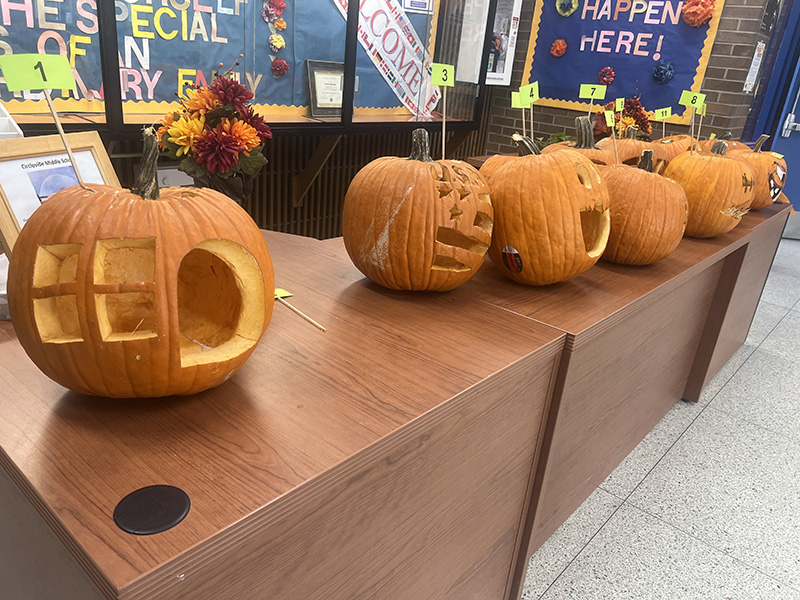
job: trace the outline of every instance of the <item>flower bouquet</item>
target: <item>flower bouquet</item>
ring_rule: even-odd
[[[263,152],[265,141],[272,138],[272,132],[261,116],[255,113],[249,103],[254,94],[230,76],[233,68],[221,75],[217,71],[208,87],[198,86],[190,87],[180,102],[181,110],[169,113],[159,121],[157,135],[161,148],[171,158],[180,161],[179,168],[195,179],[196,184],[215,189],[231,197],[242,205],[248,200],[255,176],[267,162]]]
[[[640,102],[639,96],[632,98],[625,99],[624,107],[621,113],[614,112],[616,133],[618,137],[624,137],[626,131],[628,126],[635,126],[641,136],[649,136],[652,132],[652,125],[650,121],[648,113]],[[604,111],[614,111],[615,106],[615,102],[611,101],[601,108],[596,114],[596,119],[594,125],[594,136],[599,137],[611,134],[611,128],[606,123],[604,116]]]

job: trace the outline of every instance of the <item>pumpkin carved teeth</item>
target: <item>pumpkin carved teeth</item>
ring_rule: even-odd
[[[472,270],[470,267],[462,263],[451,257],[442,255],[436,255],[433,263],[432,270],[436,270],[456,272],[467,272]]]
[[[472,225],[479,227],[488,233],[491,234],[493,227],[493,221],[491,217],[487,214],[483,212],[479,211],[476,214],[475,219]]]

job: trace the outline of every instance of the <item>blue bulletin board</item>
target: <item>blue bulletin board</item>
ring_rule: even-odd
[[[536,0],[523,84],[539,80],[541,99],[537,104],[586,111],[590,103],[578,100],[580,84],[600,84],[600,71],[609,66],[614,72],[614,80],[608,86],[606,99],[640,97],[642,105],[649,111],[671,106],[673,115],[667,122],[688,123],[692,112],[679,105],[678,101],[683,90],[699,92],[716,34],[724,0],[694,0],[690,3],[679,0]],[[710,19],[701,25],[690,15],[684,18],[687,7]]]
[[[239,58],[239,64],[232,73],[255,94],[253,103],[266,114],[309,115],[306,60],[344,61],[347,0],[127,0],[116,3],[123,110],[127,113],[162,115],[174,107],[178,96],[188,84],[208,84],[221,62],[225,71]],[[76,74],[77,90],[54,90],[57,109],[67,112],[103,112],[103,82],[101,78],[96,0],[0,0],[0,53],[58,53],[68,56]],[[368,68],[359,68],[359,110],[408,114],[409,108],[398,88],[405,87],[419,93],[416,99],[425,98],[426,65],[434,49],[436,15],[403,12],[401,0],[362,0],[358,62]],[[13,113],[48,112],[36,94],[12,94],[0,82],[0,98]],[[369,54],[363,40],[370,35],[376,46]],[[427,89],[428,101],[438,99],[438,92]]]

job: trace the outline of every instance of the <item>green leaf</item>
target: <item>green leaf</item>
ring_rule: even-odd
[[[259,171],[263,166],[267,164],[267,161],[259,147],[252,150],[251,149],[249,157],[245,152],[240,153],[238,166],[237,170],[248,175],[253,175]]]
[[[193,158],[189,157],[185,157],[180,161],[179,165],[179,169],[184,172],[188,175],[194,177],[202,177],[207,174],[205,170],[197,164],[197,163]]]

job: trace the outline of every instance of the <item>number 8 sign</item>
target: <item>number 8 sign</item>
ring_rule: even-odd
[[[679,104],[687,107],[688,108],[693,108],[700,109],[705,102],[706,95],[701,93],[692,92],[691,90],[684,90],[681,95],[679,102]]]

